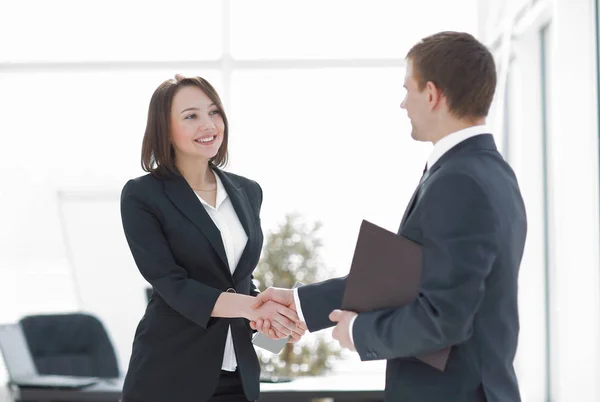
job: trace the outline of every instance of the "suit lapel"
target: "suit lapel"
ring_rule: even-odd
[[[427,180],[447,161],[454,157],[458,157],[464,153],[468,153],[473,150],[487,150],[497,152],[497,150],[494,139],[492,134],[481,134],[467,139],[454,146],[445,153],[424,174],[417,188],[413,194],[406,209],[399,228],[402,229],[419,200],[419,196],[422,188]]]
[[[420,191],[423,185],[436,170],[439,169],[440,165],[436,163],[433,167],[427,170],[423,175],[409,202],[401,221],[400,228],[402,228],[410,215],[414,209],[418,201]]]
[[[220,179],[231,201],[235,211],[249,239],[254,228],[253,224],[254,220],[251,215],[250,204],[245,191],[240,185],[225,173],[218,169],[213,169]]]
[[[412,197],[411,198],[405,211],[401,221],[400,227],[401,229],[404,225],[413,208],[416,201],[416,197],[419,190],[420,184],[419,184],[413,193]]]
[[[255,233],[256,227],[256,221],[252,214],[251,205],[245,190],[234,178],[219,169],[213,169],[221,180],[236,213],[243,227],[248,239],[244,250],[234,272],[234,277],[237,277],[243,273],[246,262],[249,257],[249,251],[252,250],[256,237]]]
[[[181,176],[178,176],[164,181],[165,185],[166,194],[173,203],[206,237],[218,255],[229,272],[227,259],[223,243],[220,232],[185,179]]]

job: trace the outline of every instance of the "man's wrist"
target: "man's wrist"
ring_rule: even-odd
[[[355,321],[358,316],[359,315],[355,315],[350,321],[349,326],[349,334],[352,345],[356,348],[353,337],[353,329]]]
[[[306,322],[303,315],[297,287],[293,291],[295,309],[299,319],[302,322]]]

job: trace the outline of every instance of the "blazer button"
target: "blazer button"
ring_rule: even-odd
[[[237,293],[235,289],[231,288],[228,288],[226,291],[226,292],[231,293]]]

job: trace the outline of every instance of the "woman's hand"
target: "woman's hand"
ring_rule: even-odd
[[[287,336],[272,327],[271,323],[269,319],[258,319],[260,320],[250,322],[250,327],[254,330],[264,333],[272,339],[281,339],[287,337]],[[307,325],[303,322],[299,322],[296,328],[292,331],[290,339],[288,343],[295,343],[299,341],[305,333],[307,329]]]
[[[267,321],[271,323],[270,328],[278,332],[276,338],[278,339],[292,335],[300,336],[304,334],[304,330],[295,311],[285,306],[273,301],[267,301],[259,307],[251,309],[248,318],[251,322],[255,322],[259,321],[263,322]]]

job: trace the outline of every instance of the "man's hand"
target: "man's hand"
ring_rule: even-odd
[[[334,339],[338,341],[342,347],[349,349],[352,351],[357,351],[350,337],[350,321],[359,314],[349,311],[335,310],[328,316],[330,320],[337,323],[336,327],[334,329],[332,334]]]
[[[252,308],[258,308],[268,302],[276,302],[294,311],[297,311],[294,300],[293,290],[280,288],[271,287],[266,290],[257,296]],[[250,325],[253,330],[257,330],[267,335],[273,339],[281,339],[290,335],[281,330],[274,322],[267,317],[266,319],[260,318],[254,321],[251,320]],[[296,328],[292,330],[290,342],[297,342],[305,332],[307,328],[305,323],[301,322],[297,322]]]
[[[255,301],[252,306],[252,308],[259,308],[263,304],[269,301],[275,302],[292,309],[292,310],[297,311],[294,300],[293,290],[273,287],[269,287],[268,289],[256,296]]]
[[[291,335],[293,331],[298,331],[298,326],[299,320],[295,311],[281,304],[272,301],[268,301],[257,307],[255,302],[252,306],[249,316],[247,317],[251,322],[262,321],[269,321],[272,329],[277,331],[277,334],[283,337]]]

